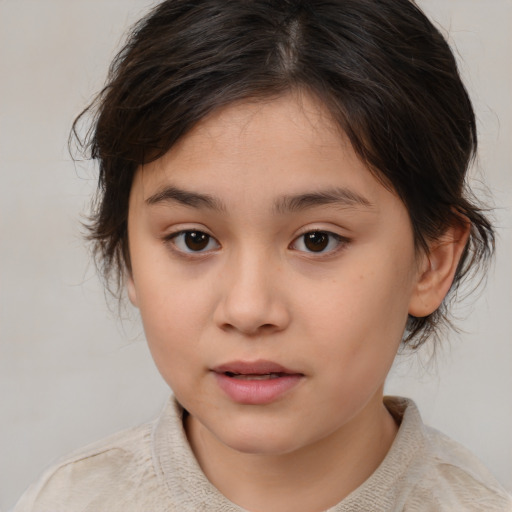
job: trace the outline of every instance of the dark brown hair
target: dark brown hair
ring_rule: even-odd
[[[108,284],[113,277],[119,293],[123,274],[130,269],[127,233],[128,200],[134,173],[140,165],[159,158],[206,115],[232,102],[247,99],[267,99],[299,88],[320,98],[349,138],[357,154],[385,185],[395,190],[409,211],[418,250],[426,250],[428,241],[437,239],[450,224],[470,221],[472,230],[452,287],[452,294],[469,270],[477,269],[488,260],[494,248],[494,234],[489,222],[465,190],[465,177],[477,147],[475,117],[470,100],[459,76],[455,59],[445,39],[411,0],[169,0],[161,3],[134,27],[126,43],[111,64],[107,84],[95,100],[76,120],[72,131],[85,151],[100,164],[98,194],[89,227],[98,264]],[[414,347],[422,343],[446,317],[446,302],[436,312],[425,318],[409,318],[407,339]],[[78,124],[91,111],[95,116],[87,136],[80,140]]]

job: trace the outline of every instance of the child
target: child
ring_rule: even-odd
[[[100,165],[99,202],[89,227],[105,276],[125,285],[131,302],[140,310],[148,342],[157,367],[175,395],[158,419],[150,424],[124,432],[76,453],[49,469],[19,502],[15,511],[221,511],[512,510],[512,501],[482,465],[456,443],[424,425],[413,402],[400,398],[383,398],[384,381],[400,344],[416,347],[435,334],[446,315],[444,299],[468,273],[483,265],[493,251],[493,228],[464,190],[465,175],[477,146],[474,114],[450,50],[441,35],[409,0],[272,1],[268,0],[170,0],[161,4],[139,24],[113,64],[108,84],[99,97],[90,150]]]

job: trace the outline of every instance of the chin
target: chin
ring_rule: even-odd
[[[259,425],[254,422],[250,425],[231,424],[229,428],[218,433],[215,433],[219,441],[233,450],[241,453],[257,455],[281,455],[292,452],[300,448],[303,444],[307,444],[307,440],[302,440],[298,434],[275,424],[269,425]]]
[[[252,455],[264,455],[268,456],[275,455],[281,455],[292,452],[298,448],[294,444],[290,443],[290,439],[273,438],[269,436],[264,438],[260,436],[238,436],[234,439],[220,440],[232,449],[241,453]]]

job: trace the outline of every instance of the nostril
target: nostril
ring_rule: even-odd
[[[286,328],[290,320],[290,315],[284,300],[274,292],[266,294],[257,293],[240,295],[240,282],[237,286],[231,287],[222,297],[217,306],[214,315],[214,322],[224,333],[233,333],[238,332],[251,337],[268,335]],[[242,291],[246,291],[245,287]]]

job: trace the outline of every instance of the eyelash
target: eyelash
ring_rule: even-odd
[[[306,237],[309,235],[309,240],[312,241],[314,236],[321,235],[328,238],[327,243],[327,248],[334,240],[335,247],[326,251],[323,249],[319,251],[309,250],[299,251],[308,254],[314,254],[319,255],[316,257],[322,257],[331,256],[337,253],[345,247],[350,242],[347,238],[327,230],[317,229],[313,229],[305,232],[300,235],[291,243],[289,247],[294,248],[292,247],[301,241],[305,247],[307,243]]]
[[[326,230],[314,229],[305,232],[295,238],[289,246],[290,249],[297,250],[302,253],[319,255],[317,257],[322,257],[334,255],[342,249],[351,241],[347,238]],[[189,229],[187,230],[181,230],[164,237],[165,242],[172,245],[172,250],[185,257],[194,258],[207,254],[221,247],[218,241],[212,236],[205,232],[200,230]],[[327,236],[327,248],[334,241],[335,247],[325,252],[325,247],[318,251],[312,250],[307,250],[308,239],[304,238],[309,235],[309,242],[318,243],[313,240],[314,236],[320,235],[325,238],[319,242],[324,242]],[[206,241],[206,245],[198,250],[194,250],[187,246],[187,242],[185,238],[188,235],[195,235],[200,242]],[[306,250],[297,249],[295,246],[302,242]],[[213,241],[216,246],[213,249],[209,247]],[[180,247],[178,243],[186,245],[186,247]]]
[[[216,245],[215,249],[219,248],[220,244],[216,241],[214,237],[203,231],[199,230],[190,229],[188,230],[182,230],[171,234],[165,237],[165,242],[171,244],[173,250],[181,254],[186,255],[189,257],[195,257],[190,255],[201,255],[212,251],[212,249],[207,249],[211,242],[215,241]],[[177,244],[181,241],[186,244],[185,236],[193,234],[198,235],[203,239],[207,236],[207,242],[205,248],[196,251],[189,248],[180,248]]]

